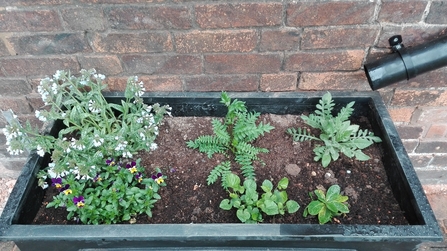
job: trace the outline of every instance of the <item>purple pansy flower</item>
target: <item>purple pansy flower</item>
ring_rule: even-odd
[[[140,172],[138,172],[135,176],[135,177],[140,184],[143,179],[143,174]]]
[[[115,158],[111,158],[106,160],[106,164],[110,166],[114,166],[116,163],[114,159]]]
[[[58,178],[52,178],[51,180],[52,182],[52,186],[54,186],[58,189],[60,190],[62,187],[62,180],[59,176]]]
[[[84,207],[85,203],[84,198],[85,197],[81,196],[76,197],[76,195],[73,199],[74,204],[79,208],[80,208]]]
[[[133,161],[132,162],[127,164],[126,167],[132,174],[137,172],[138,171],[136,167],[136,163],[137,162]]]
[[[153,179],[158,183],[156,184],[160,184],[164,182],[163,176],[162,173],[157,173],[156,175],[152,175],[152,179]]]

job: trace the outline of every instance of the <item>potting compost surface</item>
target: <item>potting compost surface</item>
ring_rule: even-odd
[[[374,144],[362,151],[371,158],[367,161],[352,160],[341,153],[338,160],[323,168],[320,162],[315,162],[313,148],[320,143],[316,141],[294,142],[286,130],[292,127],[308,128],[314,135],[320,132],[307,126],[298,115],[283,115],[263,114],[257,122],[269,123],[276,128],[257,139],[252,145],[269,149],[269,153],[263,153],[259,155],[264,164],[259,161],[254,163],[258,188],[265,179],[271,180],[275,186],[282,177],[289,178],[289,185],[286,190],[289,198],[298,202],[301,207],[297,213],[273,216],[264,216],[264,223],[305,223],[318,224],[317,218],[313,216],[303,217],[303,211],[311,200],[309,193],[317,189],[327,189],[335,183],[341,187],[342,194],[349,196],[348,204],[350,212],[336,217],[329,224],[407,225],[408,223],[391,190],[381,158],[381,143]],[[138,155],[146,169],[146,175],[150,176],[158,166],[167,177],[166,184],[159,192],[162,198],[154,205],[152,219],[143,214],[136,218],[136,224],[167,223],[241,223],[236,216],[236,210],[225,211],[219,208],[220,201],[229,197],[219,181],[211,185],[207,185],[206,179],[213,167],[228,159],[224,154],[216,154],[211,158],[197,150],[188,148],[185,142],[196,139],[199,135],[212,135],[211,117],[166,117],[160,128],[160,133],[156,141],[158,149],[149,153],[143,152]],[[64,208],[46,209],[45,206],[57,190],[51,187],[46,193],[45,198],[33,224],[78,224],[65,218],[67,214]],[[352,122],[359,125],[361,129],[367,129],[371,127],[367,118],[361,117]],[[234,161],[231,169],[243,179],[238,165]]]

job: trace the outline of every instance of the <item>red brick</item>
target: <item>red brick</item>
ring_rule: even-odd
[[[108,20],[112,29],[153,30],[182,29],[188,29],[192,27],[192,18],[188,7],[184,6],[168,6],[146,7],[137,6],[133,7],[121,7],[110,7],[105,10]]]
[[[418,146],[415,151],[417,153],[447,153],[447,140],[442,141],[440,140],[437,141],[433,140],[427,140],[423,139],[425,140],[421,140],[419,145]]]
[[[34,11],[0,11],[0,32],[11,32],[18,31],[16,32],[35,31],[57,31],[62,29],[61,22],[56,11],[46,10],[38,10]]]
[[[30,106],[29,106],[27,101],[26,101],[25,97],[16,97],[12,98],[8,97],[2,97],[4,98],[0,98],[0,110],[4,111],[10,109],[17,115],[22,114],[29,114],[31,111]]]
[[[264,73],[274,73],[279,72],[281,65],[281,58],[279,54],[217,54],[213,55],[205,55],[205,73],[215,73],[224,74],[231,73],[235,74]]]
[[[413,152],[417,146],[418,144],[418,140],[402,140],[402,142],[408,154],[409,153],[413,153]]]
[[[394,123],[395,122],[405,122],[409,123],[411,120],[411,118],[415,109],[414,107],[397,107],[399,108],[393,107],[391,107],[387,109]]]
[[[391,105],[396,106],[421,106],[419,105],[428,106],[447,106],[447,92],[440,90],[403,90],[397,89],[394,94],[394,96]]]
[[[106,76],[119,74],[119,73],[123,72],[123,69],[120,61],[116,55],[82,55],[77,57],[81,66],[81,68],[85,69],[89,69],[93,68],[97,70],[98,73],[106,75]]]
[[[287,7],[287,20],[286,22],[288,26],[305,27],[305,26],[342,25],[363,24],[367,24],[372,20],[376,3],[372,2],[339,2],[330,1],[326,2],[302,2],[291,4]]]
[[[426,134],[425,138],[440,138],[446,135],[447,131],[447,125],[445,124],[434,124],[432,125],[431,125]],[[446,163],[447,165],[447,162]]]
[[[419,111],[420,115],[415,120],[416,123],[422,123],[426,122],[435,123],[447,123],[447,109],[444,107],[423,107],[418,109],[421,111]]]
[[[274,92],[277,91],[295,91],[297,87],[298,74],[296,73],[281,73],[277,74],[263,74],[261,77],[260,90],[269,92],[270,91]]]
[[[299,48],[300,38],[300,30],[296,29],[273,29],[271,30],[262,30],[261,34],[261,38],[259,47],[260,51],[278,51],[291,50],[295,50]]]
[[[61,54],[87,53],[92,51],[84,34],[64,33],[59,33],[55,35],[39,35],[21,36],[8,38],[9,42],[13,45],[15,52],[19,55],[24,55],[28,54],[35,55]]]
[[[435,155],[432,162],[429,164],[432,166],[442,167],[446,167],[447,165],[447,156],[445,155]],[[443,180],[445,180],[445,177],[443,177]]]
[[[384,26],[380,34],[379,41],[377,45],[379,47],[390,47],[389,44],[388,39],[393,36],[397,34],[401,34],[403,38],[403,44],[407,47],[411,47],[422,44],[426,43],[435,39],[442,36],[447,35],[447,27],[429,27],[417,25],[418,26]]]
[[[124,55],[122,58],[123,63],[128,73],[133,74],[198,74],[202,73],[202,60],[200,56],[196,55],[170,55],[153,54],[149,55]]]
[[[410,159],[414,167],[427,167],[430,162],[431,161],[433,157],[430,155],[409,155]]]
[[[379,27],[369,26],[365,27],[359,27],[325,28],[305,28],[302,36],[301,49],[341,48],[362,48],[367,47],[372,45],[380,29]]]
[[[357,71],[355,72],[348,72],[344,73],[338,72],[312,73],[302,73],[300,78],[298,87],[302,90],[356,90],[361,91],[370,90],[370,88],[365,75],[363,71]]]
[[[398,1],[384,1],[382,4],[378,19],[380,22],[403,23],[416,23],[421,21],[423,13],[428,2],[418,1],[404,1],[406,2]]]
[[[301,51],[296,53],[290,54],[286,56],[285,65],[285,70],[292,71],[320,71],[343,70],[359,70],[362,65],[364,57],[364,50],[343,50],[341,51],[305,51]]]
[[[263,26],[273,26],[280,25],[282,21],[282,3],[242,3],[240,4],[217,4],[199,5],[195,7],[196,19],[197,24],[202,28],[221,28],[240,27]]]
[[[172,51],[173,47],[170,34],[167,32],[161,32],[159,33],[124,33],[98,34],[95,35],[92,42],[94,48],[97,52],[118,53],[134,53],[157,52],[163,52]]]
[[[84,7],[68,8],[60,10],[62,18],[66,25],[69,30],[82,31],[104,31],[107,27],[107,22],[105,18],[101,9],[97,8],[90,8],[83,6]]]
[[[176,43],[176,50],[180,53],[196,53],[219,52],[248,52],[255,49],[257,42],[257,35],[255,30],[240,30],[236,31],[226,30],[220,30],[218,31],[195,31],[184,33],[175,33],[174,35]]]
[[[3,40],[0,39],[0,56],[6,56],[10,55],[9,51],[5,44]]]
[[[258,86],[259,80],[258,76],[245,74],[246,75],[233,75],[229,76],[209,75],[204,75],[192,77],[188,77],[184,79],[185,83],[185,91],[258,91]]]
[[[31,92],[32,91],[31,87],[25,80],[19,79],[3,79],[1,80],[0,89],[0,97],[23,96]]]
[[[426,22],[432,24],[447,24],[447,14],[446,16],[447,10],[447,2],[445,1],[433,1],[431,4],[430,11],[426,19]]]
[[[32,111],[38,110],[40,109],[45,105],[40,94],[36,93],[31,93],[25,96],[29,104],[32,109]]]
[[[398,125],[400,126],[396,126],[396,128],[401,139],[417,139],[421,138],[423,130],[423,127],[419,126],[414,126]]]
[[[0,3],[0,6],[30,6],[34,5],[38,6],[45,5],[53,5],[68,4],[72,3],[72,0],[2,0],[4,1]]]
[[[182,82],[180,78],[176,76],[141,76],[138,81],[142,81],[147,92],[164,91],[183,91]],[[110,91],[124,91],[127,83],[128,77],[111,77],[106,79],[106,82]]]
[[[79,2],[93,4],[102,4],[100,3],[109,4],[122,4],[141,3],[161,3],[167,1],[165,0],[78,0]]]
[[[1,64],[5,75],[9,77],[18,77],[39,76],[52,75],[58,70],[64,69],[69,71],[76,72],[80,71],[78,63],[74,57],[48,57],[42,58],[34,57],[32,58],[8,58],[0,59],[0,66]]]

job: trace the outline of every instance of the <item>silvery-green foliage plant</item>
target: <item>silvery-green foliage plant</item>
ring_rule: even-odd
[[[50,185],[56,187],[60,192],[48,206],[53,207],[65,207],[69,213],[67,219],[76,219],[84,223],[100,224],[131,220],[138,214],[145,213],[150,216],[153,205],[160,197],[157,193],[159,187],[165,184],[160,170],[154,170],[154,176],[144,173],[144,168],[140,166],[140,161],[133,158],[136,153],[143,150],[148,151],[154,150],[158,147],[154,142],[158,134],[158,127],[162,119],[166,114],[170,115],[171,107],[157,104],[149,105],[143,103],[144,85],[135,77],[129,78],[125,91],[125,99],[116,104],[107,102],[101,92],[108,87],[103,83],[105,76],[93,70],[81,70],[79,76],[75,76],[66,71],[57,71],[53,76],[42,79],[37,89],[45,106],[35,112],[36,117],[42,121],[52,121],[61,120],[65,127],[54,137],[47,134],[43,135],[28,122],[21,126],[17,119],[4,129],[10,154],[19,154],[25,149],[36,149],[37,154],[43,157],[47,153],[51,155],[51,164],[38,173],[39,185],[45,188]]]

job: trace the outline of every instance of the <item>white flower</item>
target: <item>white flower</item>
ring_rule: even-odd
[[[45,182],[41,185],[42,189],[47,189],[49,186],[47,182]]]
[[[128,143],[127,141],[123,141],[119,143],[118,143],[117,147],[116,145],[115,151],[124,151],[124,150],[126,147]]]
[[[37,147],[37,154],[42,157],[44,156],[45,152],[41,146],[39,144]]]
[[[97,79],[105,80],[103,79],[105,79],[105,75],[101,74],[94,74],[93,76]]]
[[[97,147],[101,146],[104,141],[104,139],[99,137],[100,136],[96,134],[94,140],[93,139],[93,144],[96,148]]]
[[[11,145],[10,147],[9,145],[7,148],[7,152],[8,151],[10,155],[18,155],[23,153],[23,150],[19,149],[12,149]]]
[[[70,144],[72,148],[77,150],[81,151],[85,149],[85,146],[80,142],[73,138],[71,144]]]
[[[44,122],[48,120],[47,119],[39,110],[36,110],[35,113],[36,118],[40,119],[39,120]]]
[[[101,109],[97,106],[96,101],[90,100],[89,103],[89,110],[93,113],[98,114],[96,113],[100,113]]]
[[[158,146],[156,143],[151,143],[150,150],[154,151],[155,150],[159,147]]]
[[[146,137],[145,134],[142,132],[141,131],[139,135],[140,137],[143,141],[147,138]]]
[[[124,151],[122,156],[124,157],[122,158],[132,158],[133,155],[128,151]]]
[[[63,75],[64,71],[58,70],[57,70],[55,74],[54,73],[53,77],[55,80],[59,80],[61,76],[62,73]]]
[[[143,119],[144,118],[140,117],[135,121],[140,124],[143,123]]]

